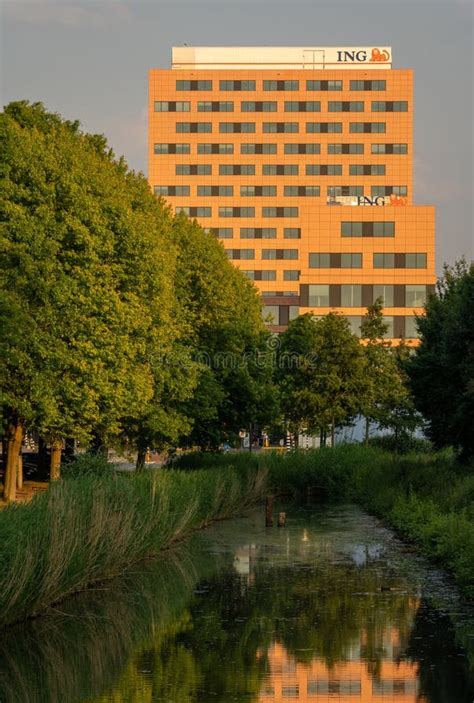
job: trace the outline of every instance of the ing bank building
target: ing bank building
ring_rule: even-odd
[[[382,296],[389,339],[416,339],[415,315],[422,313],[427,294],[435,289],[435,207],[413,204],[413,70],[392,68],[392,47],[183,47],[173,48],[171,68],[149,70],[149,184],[156,194],[165,197],[177,212],[182,211],[222,241],[228,257],[256,284],[264,300],[263,316],[271,315],[273,332],[283,331],[294,316],[309,312],[319,317],[333,310],[346,316],[354,333],[360,333],[359,327],[367,306]]]

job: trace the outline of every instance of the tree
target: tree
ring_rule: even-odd
[[[152,334],[155,344],[168,349],[174,333],[173,282],[175,251],[166,233],[170,220],[162,203],[153,196],[144,177],[129,171],[122,159],[116,160],[103,137],[81,133],[77,122],[72,123],[46,111],[41,104],[11,103],[0,117],[0,232],[2,255],[0,266],[0,298],[11,322],[2,341],[0,372],[2,414],[8,428],[8,456],[4,496],[11,500],[16,447],[26,424],[52,443],[53,466],[63,438],[72,436],[86,443],[94,431],[104,436],[117,436],[123,415],[134,416],[153,394],[153,377],[145,341]]]
[[[402,363],[407,349],[406,344],[402,343],[394,348],[385,338],[388,328],[384,321],[382,299],[378,298],[368,309],[361,323],[361,339],[365,343],[363,348],[366,361],[367,375],[367,390],[365,395],[362,409],[366,420],[365,431],[365,441],[368,443],[370,422],[374,422],[383,428],[390,428],[394,430],[397,443],[402,440],[408,430],[414,430],[420,423],[420,419],[415,410],[407,383],[406,375],[403,370]]]
[[[198,380],[193,395],[182,407],[184,414],[192,420],[192,431],[182,433],[181,443],[188,446],[198,445],[206,449],[216,448],[223,440],[234,438],[240,428],[268,421],[276,411],[276,396],[272,378],[273,370],[267,344],[269,336],[261,317],[261,301],[257,290],[250,280],[228,260],[222,245],[213,235],[205,232],[197,223],[181,215],[174,219],[173,239],[177,246],[176,292],[185,326],[184,340],[192,350],[194,362],[198,365]]]
[[[474,264],[468,265],[464,259],[452,266],[445,266],[443,275],[437,283],[436,293],[429,298],[425,306],[425,315],[418,318],[417,323],[420,336],[420,343],[406,366],[417,408],[427,420],[427,432],[435,447],[454,446],[464,461],[468,461],[474,454],[474,277]]]
[[[330,429],[333,445],[336,427],[347,423],[360,412],[367,389],[366,364],[363,351],[358,338],[350,332],[348,320],[334,313],[330,313],[319,320],[307,313],[290,322],[287,331],[282,334],[282,338],[279,367],[281,383],[282,407],[295,432]]]

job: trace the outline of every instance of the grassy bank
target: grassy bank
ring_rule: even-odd
[[[268,482],[276,490],[289,490],[301,492],[311,489],[313,496],[322,500],[350,500],[359,503],[370,512],[380,517],[421,548],[423,552],[453,575],[462,593],[469,598],[474,598],[474,473],[456,462],[454,456],[448,452],[424,452],[416,454],[397,455],[375,447],[356,445],[344,445],[333,449],[291,453],[287,455],[258,453],[251,455],[223,455],[212,457],[201,455],[182,456],[175,465],[182,469],[195,470],[205,465],[220,468],[231,465],[240,467],[252,465],[255,471],[264,466],[269,472]]]
[[[392,455],[378,448],[347,445],[313,452],[210,455],[188,455],[180,458],[172,469],[131,475],[118,473],[102,463],[86,458],[62,480],[27,505],[11,506],[0,512],[0,624],[4,625],[36,614],[70,594],[84,589],[94,583],[123,572],[134,562],[156,555],[176,541],[213,520],[237,515],[246,507],[262,500],[268,492],[312,495],[315,500],[355,500],[397,528],[453,574],[465,596],[474,598],[474,476],[465,474],[449,454]]]
[[[94,466],[93,460],[89,471],[80,471],[51,486],[45,494],[38,496],[28,505],[14,505],[0,511],[0,623],[4,625],[36,614],[70,594],[84,589],[94,583],[123,572],[128,566],[142,559],[155,556],[173,543],[214,520],[225,518],[262,499],[265,491],[266,477],[264,469],[239,471],[227,466],[220,471],[202,470],[191,475],[181,471],[148,473],[133,475],[118,473],[105,466]]]

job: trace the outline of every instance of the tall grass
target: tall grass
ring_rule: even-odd
[[[52,485],[48,491],[38,496],[28,505],[14,505],[0,511],[0,623],[6,624],[34,615],[70,594],[84,589],[96,582],[120,573],[134,562],[157,555],[175,541],[214,520],[237,514],[248,506],[262,499],[265,493],[266,477],[264,470],[238,472],[230,467],[219,472],[204,470],[191,475],[180,471],[166,472],[148,472],[131,476],[106,470],[103,475],[95,471],[85,472]]]
[[[338,447],[306,452],[211,455],[185,455],[176,462],[173,468],[130,475],[117,472],[103,462],[86,457],[66,471],[64,479],[26,505],[12,505],[0,512],[0,626],[37,614],[70,594],[84,589],[97,582],[123,572],[133,563],[157,555],[173,543],[214,520],[237,515],[245,508],[262,500],[269,492],[298,495],[310,493],[315,500],[353,500],[383,518],[421,546],[425,552],[453,573],[464,594],[474,598],[474,476],[463,473],[449,454],[392,455],[376,447],[345,445]]]

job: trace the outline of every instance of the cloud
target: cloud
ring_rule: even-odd
[[[46,25],[58,25],[71,28],[82,27],[88,27],[94,29],[100,29],[108,26],[112,23],[129,21],[132,15],[131,6],[120,0],[82,0],[82,2],[71,2],[60,0],[6,0],[3,5],[5,19],[20,23],[39,26]]]

